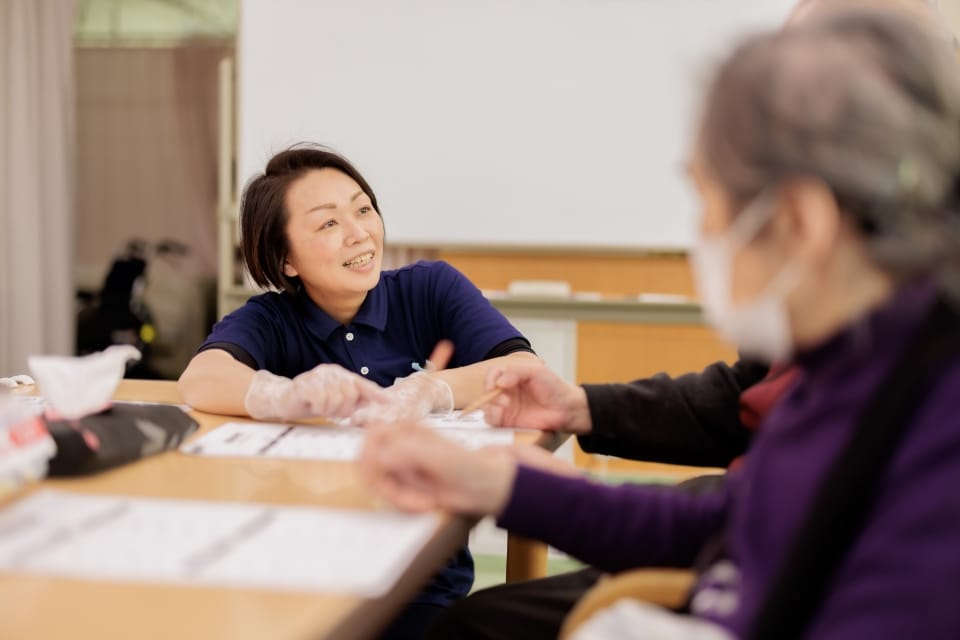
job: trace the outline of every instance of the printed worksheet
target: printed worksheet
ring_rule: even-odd
[[[441,414],[433,414],[426,417],[425,423],[433,428],[440,429],[496,429],[484,420],[484,415],[482,410],[478,410],[467,414],[457,411]]]
[[[243,503],[77,494],[43,490],[0,510],[0,572],[54,575],[85,579],[256,588],[296,591],[349,593],[374,598],[386,592],[429,540],[438,523],[437,516]]]
[[[181,451],[189,454],[228,457],[249,457],[294,458],[321,460],[346,461],[356,460],[362,448],[364,429],[340,425],[330,426],[295,425],[249,422],[229,422],[181,446]],[[510,445],[514,439],[514,430],[494,428],[485,423],[479,411],[463,417],[456,413],[428,417],[426,423],[450,439],[472,449],[495,445]]]

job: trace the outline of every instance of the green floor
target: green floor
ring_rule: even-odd
[[[474,554],[475,572],[474,591],[485,587],[503,583],[505,576],[505,557],[501,555]],[[585,566],[581,563],[568,558],[548,558],[547,568],[548,576],[575,570]]]

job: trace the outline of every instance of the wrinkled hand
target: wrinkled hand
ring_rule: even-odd
[[[517,363],[492,368],[487,374],[485,388],[489,389],[500,388],[502,393],[492,399],[484,409],[485,419],[491,425],[508,427],[566,431],[579,434],[589,433],[591,429],[591,420],[585,392],[581,387],[566,382],[546,366],[538,363]]]
[[[449,412],[453,410],[454,403],[453,392],[446,382],[426,372],[418,372],[398,380],[384,391],[385,396],[384,401],[372,404],[355,412],[351,418],[351,424],[364,425],[376,422],[414,422],[431,413]]]
[[[291,379],[262,370],[256,372],[245,396],[244,406],[250,416],[257,419],[279,419],[286,420],[318,416],[329,417],[345,417],[364,407],[386,401],[385,390],[372,382],[337,365],[322,364]]]
[[[359,460],[360,475],[374,492],[402,510],[411,511],[442,510],[476,516],[498,515],[506,506],[516,473],[516,462],[502,451],[484,450],[470,451],[429,429],[408,423],[371,425],[365,435],[365,441]]]

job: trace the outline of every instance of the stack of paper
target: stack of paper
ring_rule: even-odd
[[[140,498],[41,491],[0,511],[0,572],[60,575],[80,578],[191,585],[215,585],[283,590],[351,593],[374,598],[389,589],[430,538],[438,523],[436,516],[208,501]]]

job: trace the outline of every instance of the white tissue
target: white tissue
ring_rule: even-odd
[[[124,376],[127,360],[140,360],[141,354],[135,347],[128,345],[114,345],[101,352],[79,357],[49,356],[28,356],[28,364],[48,405],[64,419],[77,419],[100,411],[108,406],[117,386]]]
[[[0,387],[0,501],[25,484],[46,477],[48,470],[48,461],[56,452],[56,444],[37,417],[37,412],[33,404],[24,402],[29,396],[18,395]]]
[[[20,374],[9,377],[0,377],[0,387],[3,387],[12,389],[25,386],[30,386],[35,384],[35,381],[29,376],[24,374]]]

